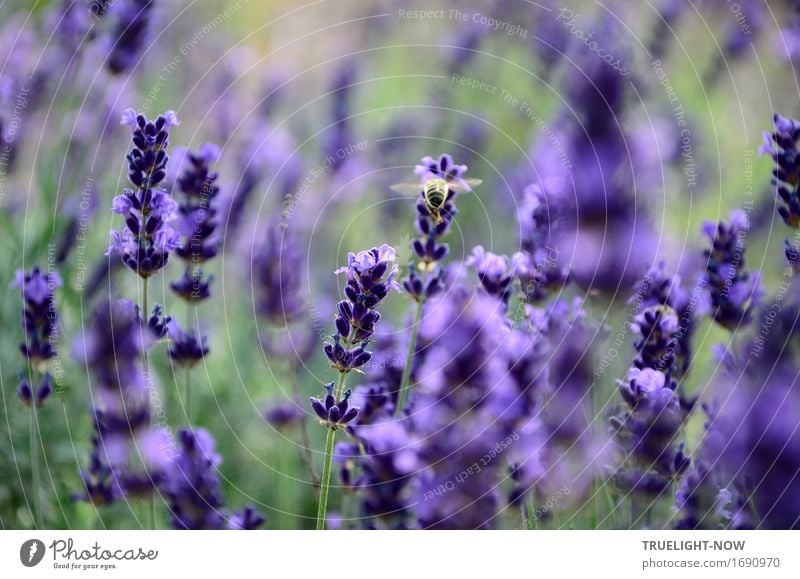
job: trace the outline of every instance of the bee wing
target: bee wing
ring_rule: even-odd
[[[472,187],[480,185],[483,181],[480,179],[471,178],[461,179],[459,178],[452,182],[451,186],[455,185],[455,188],[460,191],[472,192]]]
[[[392,190],[405,196],[416,196],[421,192],[423,188],[421,184],[417,183],[398,183],[390,186],[391,190]]]

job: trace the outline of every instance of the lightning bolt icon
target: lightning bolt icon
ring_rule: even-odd
[[[31,544],[29,552],[29,561],[30,563],[38,550],[38,544],[35,542]]]

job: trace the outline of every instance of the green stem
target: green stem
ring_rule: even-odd
[[[326,444],[322,475],[321,481],[319,502],[316,525],[316,530],[324,530],[326,525],[326,516],[332,467],[333,453],[336,431],[332,428],[328,427],[326,438]],[[341,393],[344,388],[346,373],[340,372],[337,384],[334,391],[334,395],[337,401],[341,397]]]
[[[29,436],[31,461],[32,481],[32,489],[34,508],[34,524],[37,529],[42,529],[42,514],[40,490],[40,481],[38,451],[37,439],[38,427],[38,421],[36,405],[35,401],[32,401],[29,419]]]
[[[410,378],[413,359],[416,349],[417,342],[423,307],[423,300],[417,301],[414,323],[411,330],[410,340],[405,365],[403,371],[395,414],[396,417],[401,417],[404,410],[410,384]]]

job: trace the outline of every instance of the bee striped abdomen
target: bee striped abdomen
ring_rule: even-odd
[[[448,195],[448,185],[445,180],[437,178],[438,179],[431,179],[426,182],[424,188],[424,197],[429,207],[436,209],[441,208],[444,204]]]

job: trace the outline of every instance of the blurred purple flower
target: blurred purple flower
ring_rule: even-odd
[[[166,177],[168,134],[170,127],[179,124],[174,111],[168,111],[151,122],[144,115],[138,114],[132,109],[126,109],[122,117],[122,124],[131,126],[133,149],[128,155],[129,172],[128,177],[131,183],[136,186],[136,190],[125,189],[124,194],[113,198],[112,210],[125,218],[125,229],[111,232],[112,241],[106,254],[116,253],[125,265],[145,279],[165,267],[170,253],[180,247],[180,237],[170,224],[176,214],[177,204],[163,189],[156,188]]]
[[[31,363],[38,365],[55,356],[57,352],[55,344],[58,338],[58,316],[54,300],[55,289],[61,287],[62,281],[57,271],[44,273],[38,266],[34,266],[28,273],[18,270],[11,286],[20,290],[23,298],[22,326],[25,333],[25,342],[21,343],[19,347],[21,352]]]

